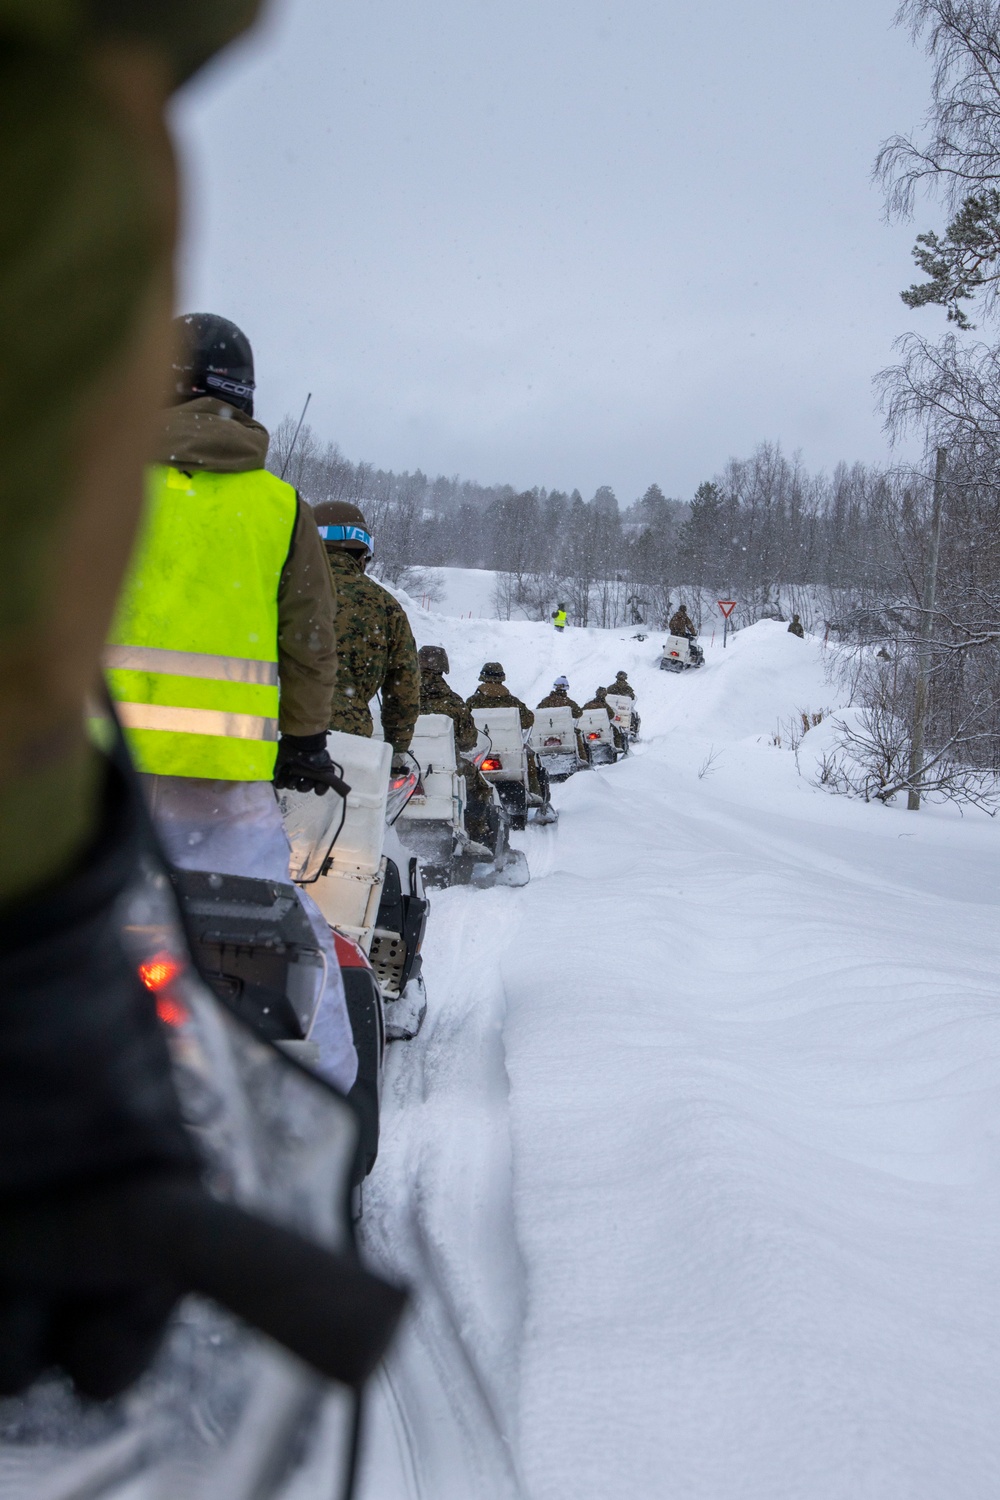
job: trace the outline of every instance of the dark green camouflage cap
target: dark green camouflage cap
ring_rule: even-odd
[[[492,680],[503,681],[505,678],[505,671],[501,663],[493,661],[484,664],[479,675],[479,681],[485,681]]]
[[[431,672],[447,673],[450,669],[448,656],[444,648],[436,645],[428,645],[420,648],[418,652],[418,661],[421,668]]]

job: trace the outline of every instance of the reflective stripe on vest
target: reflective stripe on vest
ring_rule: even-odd
[[[267,780],[273,775],[278,727],[277,597],[298,511],[295,490],[263,469],[234,475],[200,471],[190,475],[160,466],[150,471],[143,531],[124,587],[103,664],[138,768],[148,773],[226,780]]]

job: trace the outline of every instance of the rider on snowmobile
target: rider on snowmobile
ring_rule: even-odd
[[[668,625],[668,632],[673,635],[693,640],[697,638],[697,632],[683,602],[682,602],[671,618]]]
[[[420,696],[420,714],[445,714],[454,721],[455,746],[458,753],[458,771],[465,781],[467,797],[465,821],[469,837],[486,845],[490,843],[491,833],[487,817],[487,808],[492,804],[492,788],[466,754],[476,747],[479,736],[469,708],[445,680],[444,675],[450,670],[447,654],[442,646],[427,645],[419,649],[418,658],[421,673]]]
[[[371,738],[374,726],[368,704],[380,693],[383,736],[393,747],[394,757],[402,758],[409,746],[420,707],[420,677],[416,647],[405,611],[391,594],[365,572],[375,547],[365,516],[356,505],[341,501],[322,501],[312,512],[323,540],[337,600],[336,628],[339,663],[329,729]]]
[[[627,678],[627,674],[624,670],[620,670],[616,675],[615,682],[604,691],[613,695],[623,695],[634,699],[636,695]]]
[[[614,716],[613,710],[606,700],[607,690],[604,686],[597,688],[594,698],[583,705],[584,711],[592,710],[596,711],[602,709],[607,713],[609,720],[613,720]]]
[[[567,707],[571,709],[574,718],[579,718],[582,712],[581,708],[569,696],[569,685],[568,680],[563,674],[555,679],[551,693],[537,705],[537,710]]]
[[[327,794],[323,775],[334,769],[324,743],[337,667],[334,594],[310,510],[292,488],[265,469],[269,433],[253,419],[254,372],[251,345],[239,328],[214,314],[178,318],[173,404],[162,415],[154,465],[149,474],[145,525],[123,589],[104,658],[108,678],[152,814],[170,859],[180,868],[288,881],[289,848],[273,787]],[[322,1071],[346,1091],[353,1084],[357,1063],[340,972],[328,926],[310,900],[299,894],[328,961],[326,984],[314,1021]]]

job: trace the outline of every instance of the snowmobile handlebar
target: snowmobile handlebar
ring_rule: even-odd
[[[351,1386],[360,1386],[380,1363],[408,1301],[406,1291],[367,1272],[352,1255],[329,1250],[296,1231],[214,1197],[196,1185],[172,1183],[148,1186],[138,1195],[133,1226],[180,1288],[205,1295],[270,1337],[325,1376]]]
[[[352,788],[342,777],[334,765],[328,768],[312,764],[309,760],[290,756],[281,763],[281,771],[286,777],[300,775],[312,782],[317,782],[330,788],[345,801]]]
[[[352,1254],[328,1249],[301,1233],[208,1193],[193,1176],[160,1175],[23,1203],[13,1212],[0,1214],[0,1278],[41,1297],[114,1299],[157,1284],[178,1297],[193,1293],[204,1295],[275,1341],[324,1376],[358,1388],[374,1370],[388,1347],[407,1300],[406,1291],[367,1272]]]

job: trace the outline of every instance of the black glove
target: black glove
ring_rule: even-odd
[[[126,1269],[105,1262],[100,1223],[90,1241],[69,1242],[68,1202],[155,1178],[196,1184],[198,1163],[175,1096],[166,1042],[154,1002],[122,948],[118,899],[136,875],[143,834],[137,791],[109,766],[101,832],[81,867],[63,883],[5,907],[0,915],[0,1392],[13,1394],[54,1363],[67,1370],[84,1393],[103,1398],[127,1387],[151,1358],[177,1293],[139,1261]],[[42,1212],[58,1225],[48,1247],[61,1267],[48,1267],[36,1256],[26,1264],[21,1247],[27,1222]]]
[[[312,735],[298,736],[283,734],[279,742],[273,783],[277,789],[289,789],[304,793],[312,792],[322,797],[332,785],[339,790],[335,766],[326,749],[326,734],[322,731]]]

